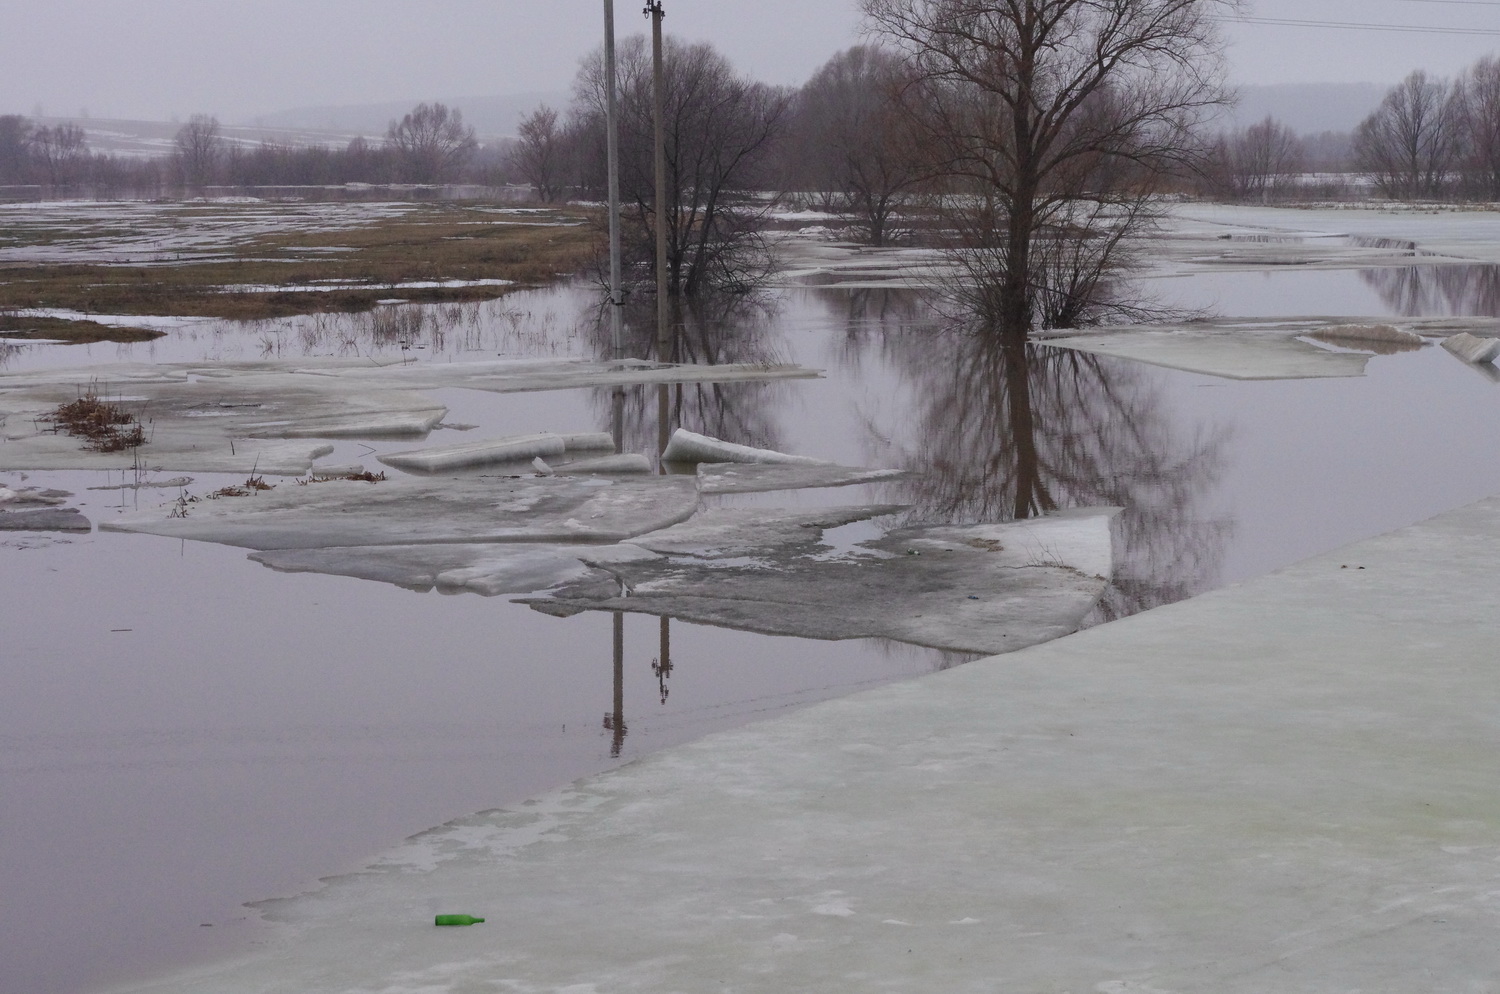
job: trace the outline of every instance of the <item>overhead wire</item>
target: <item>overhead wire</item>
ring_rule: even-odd
[[[1230,22],[1258,25],[1281,26],[1408,33],[1443,34],[1500,37],[1500,28],[1444,27],[1425,25],[1400,25],[1375,22],[1362,22],[1266,17],[1247,15],[1230,15],[1223,19]]]

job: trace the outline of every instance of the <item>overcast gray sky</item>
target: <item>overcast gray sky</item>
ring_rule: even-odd
[[[79,115],[169,119],[206,111],[232,122],[291,107],[566,90],[580,55],[601,41],[603,0],[0,0],[0,112]],[[1249,16],[1450,28],[1462,33],[1436,34],[1263,24],[1226,24],[1233,75],[1237,82],[1393,82],[1416,67],[1447,75],[1500,46],[1500,0],[1249,0],[1243,11]],[[832,53],[860,40],[856,0],[665,0],[668,32],[717,44],[743,71],[770,82],[798,84]],[[617,21],[621,35],[642,30],[641,0],[618,0]]]

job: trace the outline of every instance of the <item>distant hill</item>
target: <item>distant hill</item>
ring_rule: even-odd
[[[352,105],[295,108],[257,116],[242,123],[250,127],[276,129],[303,129],[378,137],[383,136],[390,122],[399,119],[422,101],[414,100]],[[426,102],[440,102],[461,112],[465,123],[473,126],[482,140],[514,135],[519,122],[544,102],[562,111],[567,105],[570,98],[565,92],[535,92],[496,96],[475,96],[435,99]]]
[[[90,151],[130,157],[152,157],[170,153],[174,147],[174,138],[183,122],[171,122],[92,118],[61,118],[45,117],[36,119],[37,124],[47,126],[73,124],[85,130]],[[249,147],[268,141],[299,147],[319,145],[340,147],[356,136],[355,132],[328,131],[289,127],[220,125],[220,135],[227,142]]]
[[[1243,86],[1239,88],[1239,103],[1230,114],[1229,127],[1241,127],[1256,123],[1269,115],[1302,135],[1328,131],[1351,131],[1378,106],[1390,87],[1384,84],[1364,83],[1346,84],[1314,83]]]

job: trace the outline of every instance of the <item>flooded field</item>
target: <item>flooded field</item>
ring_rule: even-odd
[[[97,530],[87,533],[0,533],[0,598],[6,616],[0,694],[0,837],[6,840],[1,988],[47,994],[82,991],[246,948],[265,937],[250,902],[305,892],[404,837],[471,812],[504,805],[663,747],[810,703],[961,664],[972,655],[877,639],[811,640],[604,610],[554,618],[503,596],[422,592],[351,576],[270,570],[235,546]],[[1088,625],[1195,595],[1500,492],[1500,463],[1484,430],[1500,409],[1500,384],[1436,346],[1369,358],[1362,376],[1238,381],[1039,344],[1018,357],[950,333],[913,290],[786,287],[688,317],[675,359],[703,363],[792,363],[823,370],[823,378],[626,388],[620,408],[625,451],[657,456],[664,399],[669,428],[852,466],[907,470],[906,477],[855,486],[704,497],[710,508],[791,508],[894,504],[908,509],[827,529],[823,542],[841,550],[900,525],[999,522],[1070,508],[1112,507],[1113,570]],[[594,359],[605,347],[595,291],[578,284],[472,303],[386,305],[366,314],[325,314],[251,322],[189,320],[152,343],[0,346],[0,374],[75,368],[81,381],[116,365],[368,358],[435,367],[513,357]],[[1154,278],[1171,302],[1247,319],[1326,316],[1402,319],[1500,314],[1493,265],[1441,265],[1177,273]],[[448,386],[430,393],[448,411],[430,441],[445,444],[477,435],[613,431],[614,397],[607,387],[502,394]],[[95,526],[243,481],[245,473],[193,473],[190,484],[135,489],[136,471],[0,471],[0,487],[66,490]],[[414,446],[411,439],[337,439],[323,462],[379,467],[378,456]],[[648,350],[644,315],[632,322],[635,354]]]

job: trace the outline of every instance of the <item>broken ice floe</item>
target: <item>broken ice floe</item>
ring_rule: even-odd
[[[892,469],[866,469],[843,466],[831,463],[795,464],[703,463],[696,468],[700,491],[706,494],[742,493],[847,486],[893,479],[908,475],[907,471]]]
[[[843,557],[816,556],[796,547],[765,553],[745,563],[668,557],[617,563],[558,588],[548,597],[523,600],[539,611],[566,617],[584,610],[633,611],[763,633],[825,639],[886,638],[952,651],[994,653],[1014,650],[1075,631],[1103,593],[1111,568],[1109,521],[1117,509],[1086,509],[1010,524],[904,528],[854,547],[858,555]]]
[[[91,370],[88,382],[61,382],[0,391],[0,468],[38,470],[138,466],[152,470],[248,472],[295,475],[307,472],[313,460],[333,450],[318,438],[401,436],[423,434],[440,421],[447,408],[422,394],[410,391],[370,390],[331,381],[272,374],[147,383],[133,380],[125,389],[100,387]],[[123,410],[142,424],[146,444],[111,453],[88,451],[83,440],[57,432],[46,418],[61,405],[97,388],[100,400]]]
[[[1184,371],[1242,380],[1363,376],[1369,354],[1332,351],[1301,341],[1289,334],[1270,332],[1230,332],[1185,328],[1167,330],[1131,328],[1104,333],[1051,338],[1043,344],[1142,362]]]
[[[795,365],[769,364],[673,365],[633,359],[605,362],[576,359],[512,359],[481,362],[443,363],[330,364],[302,365],[297,372],[351,381],[378,383],[389,388],[434,389],[457,387],[500,393],[600,387],[703,382],[732,382],[819,377],[818,371]]]
[[[617,563],[656,555],[633,545],[485,544],[469,543],[276,550],[253,553],[250,558],[278,571],[339,575],[387,583],[422,592],[435,589],[444,593],[470,592],[488,596],[543,591],[585,576],[593,568],[585,563]]]
[[[78,510],[74,508],[42,507],[44,508],[10,510],[0,509],[0,531],[42,531],[87,532],[92,528],[90,521]]]
[[[1418,334],[1386,324],[1337,324],[1320,328],[1316,331],[1309,333],[1307,337],[1340,345],[1354,343],[1354,347],[1394,345],[1407,349],[1421,348],[1426,341]]]
[[[567,543],[613,543],[687,520],[699,506],[695,481],[684,477],[653,477],[641,480],[594,477],[518,478],[467,476],[456,478],[400,478],[378,483],[336,480],[299,486],[289,485],[243,497],[201,501],[117,517],[101,524],[105,530],[136,532],[207,541],[262,550],[439,543],[538,542]]]
[[[647,457],[638,453],[623,453],[557,464],[548,466],[552,471],[559,474],[643,474],[652,472],[651,462]]]
[[[907,510],[909,505],[880,504],[806,510],[714,508],[703,511],[685,522],[634,539],[633,544],[654,552],[688,554],[706,558],[741,556],[806,543],[817,543],[823,530]]]
[[[1471,364],[1493,364],[1500,355],[1500,338],[1484,338],[1464,332],[1460,332],[1445,339],[1442,344],[1444,348],[1459,358]]]
[[[363,358],[221,363],[123,364],[76,370],[0,374],[0,469],[76,469],[138,467],[153,470],[301,475],[332,448],[320,443],[272,444],[264,439],[378,438],[425,435],[442,421],[446,408],[420,390],[457,387],[497,392],[567,389],[636,383],[709,382],[816,376],[816,372],[795,366],[669,366],[632,360],[612,364],[577,360],[514,360],[492,363],[411,364]],[[72,402],[88,391],[136,416],[146,429],[147,445],[113,453],[91,452],[75,439],[53,433],[44,418],[61,404]]]
[[[545,432],[526,435],[502,437],[386,454],[378,457],[384,464],[402,469],[429,473],[497,463],[524,461],[578,451],[608,451],[614,449],[613,437],[608,433],[560,434]]]
[[[661,457],[664,462],[698,463],[732,463],[806,465],[810,466],[827,465],[826,461],[728,442],[679,428],[673,434]]]

